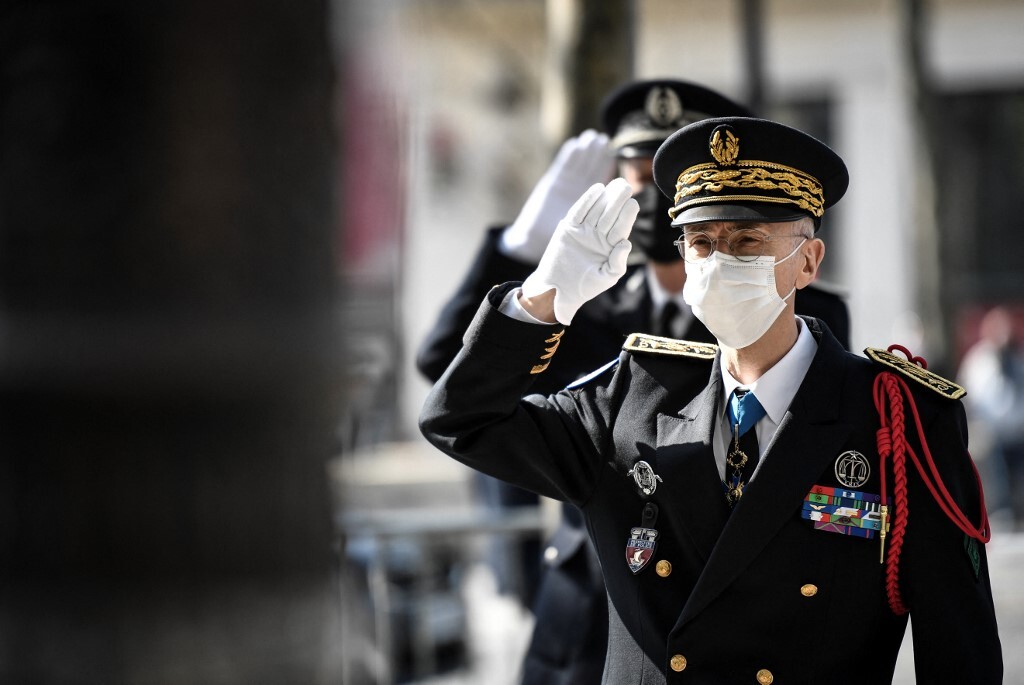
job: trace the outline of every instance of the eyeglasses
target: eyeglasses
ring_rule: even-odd
[[[674,242],[684,260],[691,263],[699,263],[705,261],[717,248],[720,241],[725,243],[728,253],[741,261],[747,262],[756,260],[764,254],[770,241],[780,238],[798,237],[808,239],[804,234],[770,235],[756,229],[740,229],[725,237],[713,238],[702,232],[685,233],[682,237]]]

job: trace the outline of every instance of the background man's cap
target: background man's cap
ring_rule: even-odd
[[[699,85],[677,80],[660,79],[629,82],[620,86],[605,98],[601,107],[601,119],[604,130],[611,138],[611,144],[620,157],[651,157],[663,141],[670,135],[685,125],[711,117],[736,116],[753,116],[747,108],[714,91]]]
[[[705,120],[687,126],[670,136],[657,151],[653,163],[655,184],[675,204],[669,212],[673,226],[712,221],[793,221],[806,216],[813,217],[817,229],[824,211],[838,201],[848,188],[849,176],[843,160],[826,145],[808,134],[776,122],[755,118],[725,117]]]

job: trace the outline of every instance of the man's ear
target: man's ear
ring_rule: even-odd
[[[813,282],[816,278],[821,264],[825,254],[825,244],[821,239],[815,238],[810,238],[801,246],[799,255],[800,259],[799,265],[800,267],[796,282],[796,288],[801,289]]]

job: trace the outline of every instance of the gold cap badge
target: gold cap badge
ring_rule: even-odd
[[[710,139],[710,153],[717,163],[723,166],[729,166],[734,165],[739,156],[739,140],[730,127],[723,125],[714,129]]]

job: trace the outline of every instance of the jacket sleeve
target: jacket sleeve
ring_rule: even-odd
[[[908,455],[908,520],[905,543],[901,558],[900,586],[911,613],[917,682],[968,682],[980,685],[1002,682],[1002,659],[985,546],[967,537],[942,511]],[[943,400],[944,406],[926,428],[931,452],[945,486],[958,506],[975,527],[979,524],[981,503],[980,488],[967,448],[967,427],[962,403]],[[908,436],[922,464],[927,469],[927,460],[915,436]],[[907,431],[916,434],[913,419],[907,415]]]
[[[593,492],[599,470],[601,438],[606,419],[595,396],[566,390],[547,397],[528,393],[535,377],[542,373],[566,332],[561,326],[547,326],[517,321],[496,310],[505,294],[518,284],[506,284],[491,290],[466,333],[464,346],[427,397],[420,418],[420,428],[426,438],[439,449],[472,468],[553,499],[582,504]]]
[[[455,293],[442,309],[435,324],[419,347],[416,358],[416,365],[421,374],[432,382],[437,381],[462,347],[462,338],[476,312],[480,302],[494,285],[512,281],[523,281],[535,267],[502,255],[498,247],[501,235],[505,227],[496,227],[489,229],[470,269]]]

